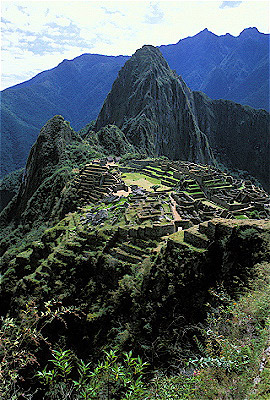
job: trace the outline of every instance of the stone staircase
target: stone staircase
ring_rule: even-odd
[[[184,189],[192,198],[197,200],[201,200],[205,199],[205,196],[197,182],[193,179],[188,179],[187,181],[186,179],[185,189]]]
[[[142,261],[150,255],[151,249],[155,247],[156,243],[139,239],[131,238],[127,238],[127,240],[120,239],[113,247],[108,250],[108,254],[109,254],[115,259],[121,262],[124,262],[132,265],[141,263]]]
[[[109,195],[115,191],[117,186],[121,183],[118,177],[109,172],[109,168],[105,166],[101,166],[93,164],[87,164],[81,172],[77,179],[76,184],[82,203],[96,202]]]

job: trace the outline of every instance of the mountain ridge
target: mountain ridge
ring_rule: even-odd
[[[29,151],[37,136],[40,129],[53,115],[60,114],[77,130],[97,117],[106,96],[110,90],[119,70],[130,57],[124,56],[108,56],[86,54],[62,62],[52,70],[44,71],[30,80],[7,89],[2,92],[1,115],[2,125],[1,176],[24,165]],[[227,87],[229,72],[231,79],[235,82],[234,87],[230,89],[230,93],[241,103],[241,99],[247,103],[255,101],[258,106],[261,101],[268,107],[269,101],[267,77],[268,77],[268,35],[255,32],[253,28],[248,28],[237,37],[225,35],[221,36],[210,34],[219,45],[215,47],[208,46],[207,52],[201,42],[202,31],[194,36],[180,40],[177,44],[160,47],[171,68],[176,69],[178,74],[182,75],[188,86],[195,90],[215,91],[221,97],[229,99],[229,94],[225,96],[222,86]],[[235,42],[240,40],[242,44],[239,48],[244,55],[246,43],[254,44],[257,50],[254,54],[258,56],[260,61],[257,66],[254,57],[252,63],[256,66],[251,72],[245,71],[244,65],[246,59],[224,58]],[[215,68],[216,63],[225,60],[220,68]],[[241,37],[248,35],[253,38],[242,41]],[[180,58],[180,62],[173,64],[173,57]],[[207,74],[200,62],[207,63]],[[247,93],[242,88],[248,87],[252,88],[251,92]],[[263,45],[258,45],[258,39]],[[265,56],[261,57],[264,52]]]

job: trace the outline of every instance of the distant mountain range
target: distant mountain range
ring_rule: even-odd
[[[109,91],[119,71],[130,57],[122,56],[117,57],[89,54],[84,54],[70,61],[65,60],[56,67],[48,71],[44,71],[28,81],[2,91],[1,108],[1,128],[2,132],[1,145],[1,176],[24,165],[30,148],[36,139],[39,131],[49,118],[56,114],[61,114],[69,121],[74,129],[78,130],[96,118]],[[259,33],[256,28],[247,28],[237,38],[227,34],[223,36],[217,36],[206,29],[194,36],[184,39],[173,45],[161,46],[160,50],[172,69],[176,70],[192,90],[200,90],[215,99],[219,98],[232,100],[258,108],[269,109],[269,35]]]
[[[242,31],[238,37],[234,37],[229,34],[218,36],[214,34],[206,29],[194,36],[181,40],[176,45],[161,46],[160,50],[171,68],[181,75],[186,83],[192,90],[201,91],[214,99],[227,99],[241,104],[264,109],[269,111],[269,39],[270,35],[261,33],[255,28],[249,28]]]
[[[2,153],[1,158],[1,176],[25,165],[26,159],[30,149],[36,139],[41,127],[52,117],[57,114],[63,115],[71,124],[74,129],[78,130],[91,121],[96,118],[104,100],[119,70],[124,64],[128,57],[111,57],[99,55],[84,54],[71,61],[65,60],[52,70],[44,71],[28,81],[2,91],[1,108]]]

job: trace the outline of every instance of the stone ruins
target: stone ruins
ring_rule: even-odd
[[[152,253],[161,239],[167,240],[172,238],[181,244],[188,245],[195,249],[202,251],[208,247],[211,242],[211,230],[215,225],[214,221],[241,219],[247,221],[251,218],[261,220],[266,220],[270,218],[270,208],[269,195],[262,189],[254,185],[251,181],[237,179],[211,166],[199,165],[191,162],[183,161],[151,160],[133,160],[122,165],[111,160],[97,160],[85,166],[80,172],[75,182],[79,194],[81,207],[93,204],[93,210],[88,211],[82,218],[82,223],[91,225],[93,230],[105,224],[118,227],[113,246],[107,249],[112,258],[133,264],[143,260],[146,256]],[[161,185],[153,185],[151,191],[134,184],[126,185],[124,176],[129,173],[157,179]],[[118,204],[124,198],[124,203]]]

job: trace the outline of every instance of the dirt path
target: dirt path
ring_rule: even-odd
[[[174,219],[174,221],[178,221],[182,219],[176,209],[176,205],[177,205],[176,201],[173,199],[171,195],[169,196],[170,198],[171,204],[171,208]]]

